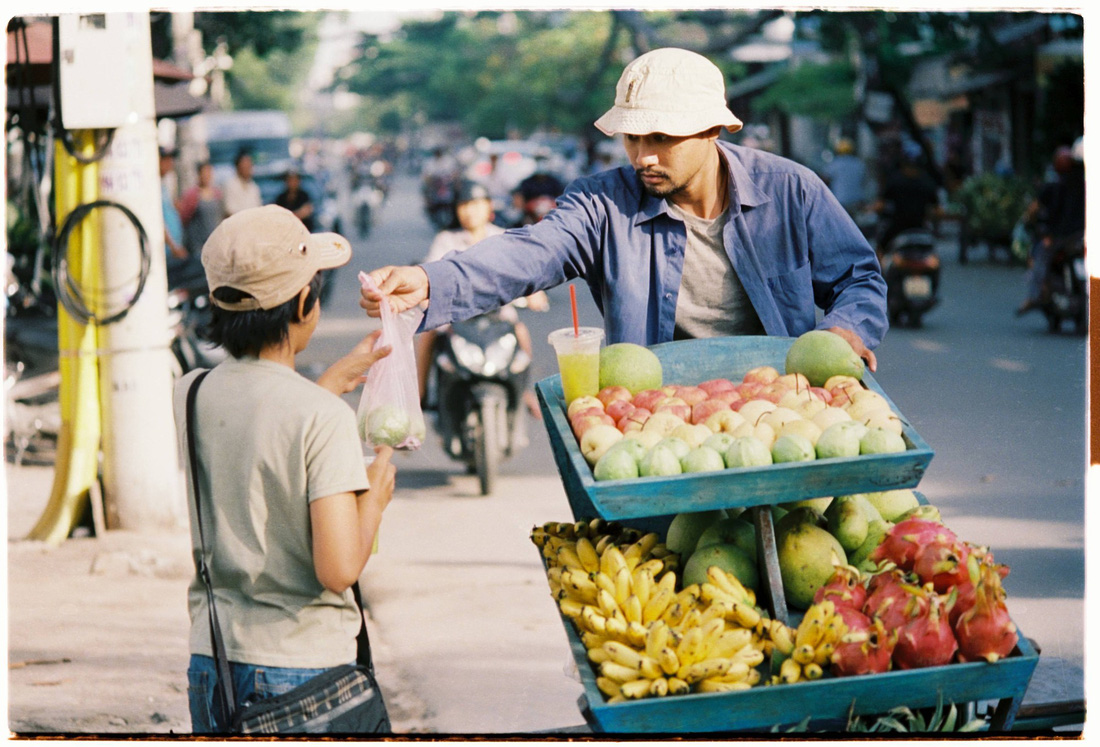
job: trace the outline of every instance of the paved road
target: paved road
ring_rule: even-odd
[[[1017,319],[1012,314],[1023,288],[1023,269],[978,258],[958,266],[953,243],[944,239],[943,303],[926,317],[923,330],[893,329],[878,351],[880,368],[876,378],[936,453],[920,489],[964,539],[993,546],[998,559],[1013,568],[1006,582],[1011,612],[1023,631],[1042,646],[1043,658],[1028,699],[1052,700],[1082,697],[1083,659],[1085,412],[1085,340],[1072,334],[1050,335],[1041,316]],[[542,426],[530,426],[531,446],[506,464],[496,495],[478,498],[475,481],[445,457],[432,437],[421,451],[398,459],[400,492],[386,515],[380,556],[372,560],[367,573],[371,611],[427,708],[427,728],[447,733],[497,733],[562,728],[581,721],[574,701],[581,689],[561,671],[568,660],[564,635],[546,591],[538,557],[526,538],[531,525],[570,516]],[[341,292],[333,301],[311,352],[326,361],[363,331],[353,280],[356,270],[415,261],[425,255],[432,233],[419,207],[412,180],[399,180],[373,234],[357,244],[353,266],[342,271]],[[522,312],[535,340],[534,380],[557,372],[545,335],[570,323],[567,286],[552,289],[550,313]],[[598,324],[599,316],[584,285],[577,285],[581,321]]]

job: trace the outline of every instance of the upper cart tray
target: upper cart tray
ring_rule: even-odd
[[[559,375],[553,375],[535,384],[554,456],[575,518],[599,516],[608,520],[659,516],[721,508],[757,506],[818,497],[916,487],[934,454],[891,400],[890,406],[902,421],[906,452],[831,459],[662,477],[650,477],[596,482],[569,425]],[[786,355],[795,338],[753,336],[716,338],[665,343],[650,347],[662,363],[664,384],[692,385],[721,376],[735,381],[756,366],[770,365],[783,372]],[[889,398],[869,373],[863,373],[863,385]]]

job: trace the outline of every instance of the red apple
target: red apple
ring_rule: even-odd
[[[653,412],[668,412],[677,416],[686,423],[691,418],[691,407],[681,399],[677,397],[666,397],[665,399],[658,402]]]
[[[810,392],[818,399],[819,399],[827,405],[831,403],[832,397],[831,393],[823,387],[811,387]]]
[[[734,390],[736,386],[733,382],[728,379],[722,378],[716,378],[700,383],[697,388],[703,389],[712,397],[717,393]]]
[[[625,387],[616,385],[612,385],[603,388],[595,395],[606,407],[615,401],[622,400],[630,401],[632,397],[630,390]]]
[[[770,384],[764,386],[756,395],[755,399],[764,399],[777,404],[783,396],[790,391],[785,385],[780,383],[776,380]]]
[[[623,434],[634,430],[641,430],[642,427],[652,414],[651,411],[644,408],[635,408],[633,411],[619,419],[616,425]]]
[[[738,386],[737,391],[743,400],[752,400],[766,384],[755,381],[753,382],[745,382]]]
[[[567,408],[567,417],[571,418],[578,411],[591,407],[597,407],[603,411],[603,403],[593,396],[586,395],[577,398],[570,402]]]
[[[696,424],[705,423],[710,416],[716,412],[724,410],[730,410],[729,404],[719,400],[713,399],[709,399],[693,406],[691,414],[691,423]]]
[[[652,412],[657,402],[669,396],[660,389],[648,389],[637,392],[631,402],[637,407],[646,409]]]
[[[781,375],[775,380],[784,384],[788,390],[794,390],[798,391],[810,388],[810,384],[806,376],[800,373],[794,373]]]
[[[770,383],[779,377],[779,371],[771,366],[759,366],[747,371],[743,378],[743,383],[755,383],[766,384]]]
[[[612,426],[616,425],[615,421],[605,413],[601,412],[599,414],[585,415],[579,414],[572,419],[571,423],[574,434],[579,441],[582,438],[585,432],[594,425],[603,424]]]
[[[691,407],[706,400],[709,395],[705,390],[695,386],[677,386],[675,396],[681,399]]]
[[[666,385],[659,388],[668,396],[674,396],[676,391],[677,385]]]
[[[744,400],[736,389],[732,389],[734,390],[722,391],[712,395],[708,401],[713,401],[722,402],[728,405],[731,405],[735,402]]]
[[[606,413],[617,422],[624,416],[637,409],[630,400],[625,400],[620,399],[610,402],[607,406]]]

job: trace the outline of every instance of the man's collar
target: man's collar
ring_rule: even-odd
[[[771,201],[767,195],[756,187],[737,152],[739,147],[721,141],[717,141],[721,158],[720,161],[725,164],[729,175],[729,211],[731,216],[747,207],[752,208]],[[634,223],[641,224],[668,212],[668,205],[665,199],[653,196],[643,189],[641,203]]]

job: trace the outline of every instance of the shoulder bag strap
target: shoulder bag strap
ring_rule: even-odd
[[[202,503],[198,473],[198,460],[194,434],[195,414],[195,403],[198,387],[209,372],[208,370],[199,374],[192,383],[187,394],[186,407],[186,428],[191,479],[195,503],[196,519],[200,541],[200,551],[195,558],[196,570],[205,588],[208,604],[208,612],[211,641],[217,676],[220,686],[214,689],[219,695],[220,705],[227,724],[231,724],[236,710],[232,676],[220,629],[216,611],[215,598],[209,568],[206,562],[206,547],[204,538],[201,508]]]

